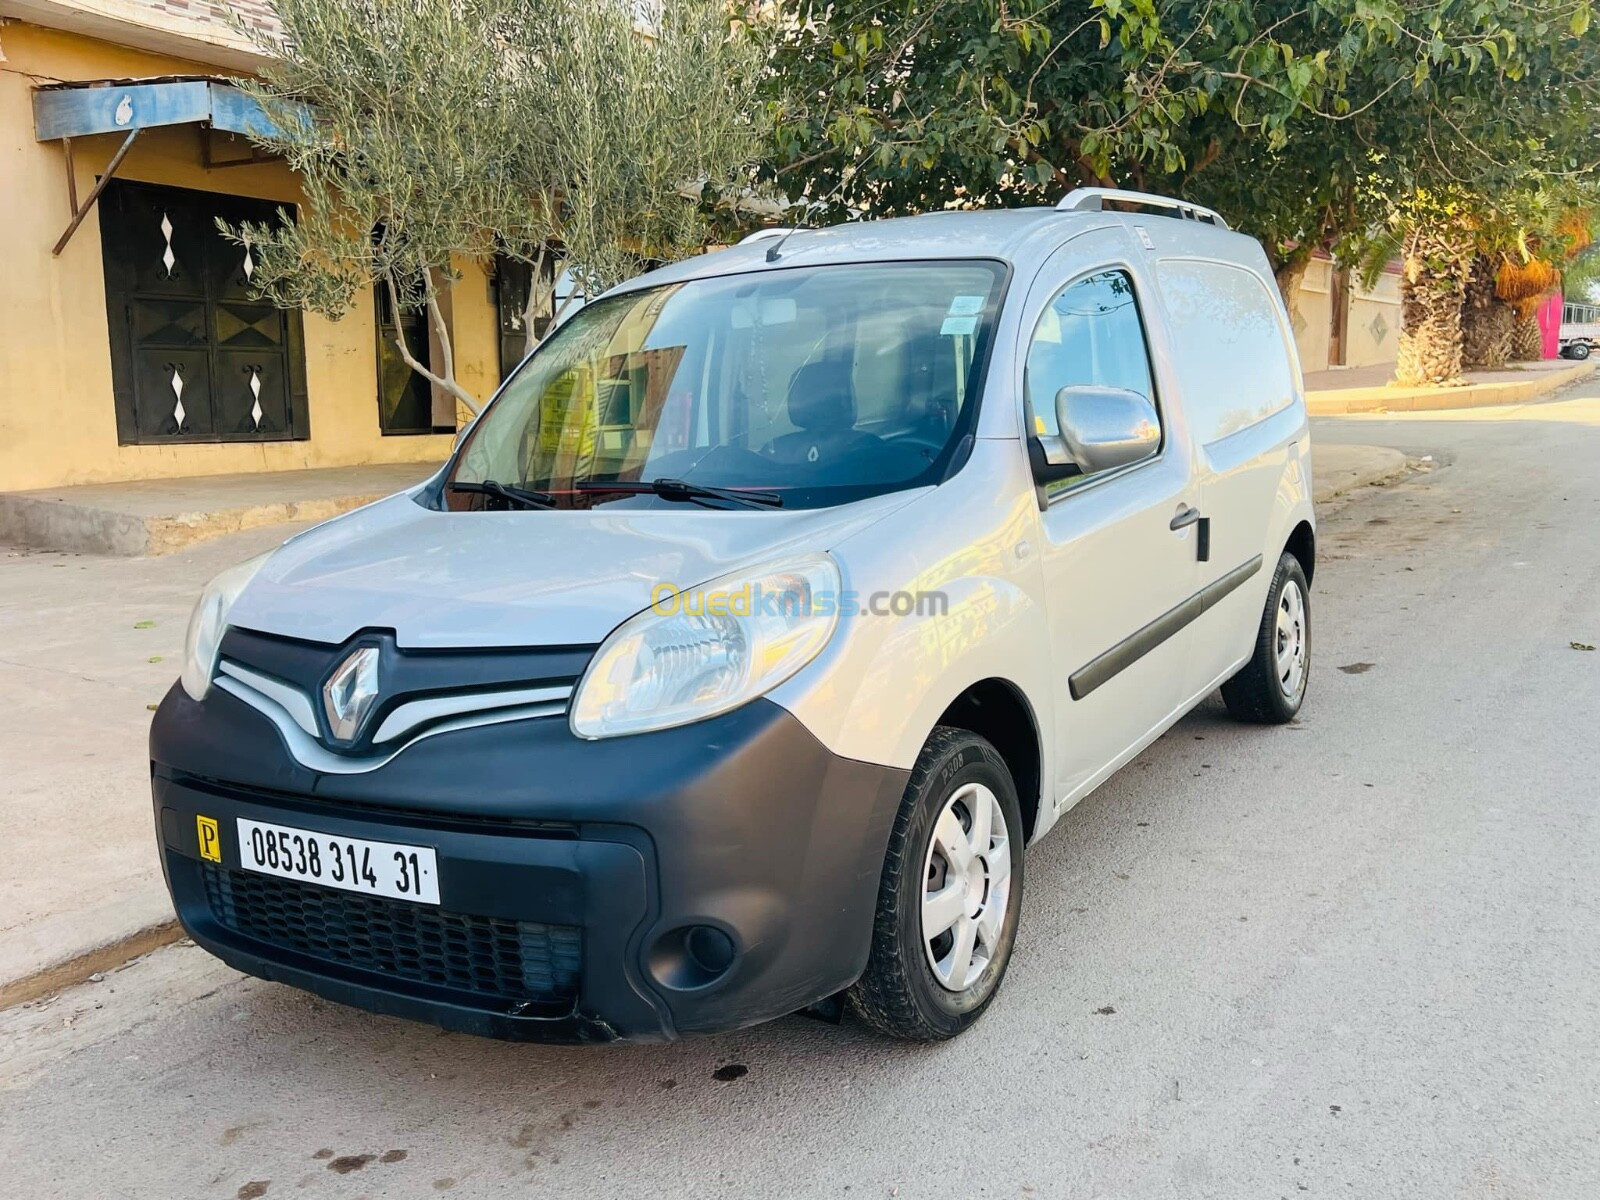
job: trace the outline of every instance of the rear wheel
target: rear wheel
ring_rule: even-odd
[[[1021,901],[1023,832],[1014,783],[1002,759],[988,741],[966,730],[939,726],[927,742],[912,773],[891,836],[881,880],[870,956],[866,972],[847,994],[851,1008],[881,1034],[909,1040],[932,1041],[953,1037],[977,1020],[994,997],[1010,959]]]
[[[1292,554],[1283,553],[1275,571],[1251,661],[1220,689],[1229,712],[1237,719],[1262,724],[1286,723],[1295,717],[1303,702],[1309,675],[1311,642],[1308,587],[1301,564]]]

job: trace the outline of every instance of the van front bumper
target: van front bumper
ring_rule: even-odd
[[[764,699],[696,725],[603,741],[578,740],[561,717],[460,729],[417,742],[382,767],[359,774],[315,773],[292,758],[274,726],[250,706],[216,687],[198,704],[175,686],[157,711],[150,736],[155,819],[165,875],[180,922],[196,942],[238,970],[370,1010],[500,1039],[561,1041],[656,1040],[741,1027],[800,1009],[850,985],[865,968],[884,850],[909,772],[830,754],[788,711]],[[242,870],[236,832],[239,817],[363,840],[432,846],[436,851],[441,902],[436,906],[350,893]],[[216,822],[220,862],[201,857],[198,818]]]

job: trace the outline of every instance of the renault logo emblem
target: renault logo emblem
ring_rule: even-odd
[[[324,685],[322,697],[324,710],[332,736],[340,742],[350,742],[356,739],[379,694],[378,672],[380,655],[377,648],[369,646],[356,649],[340,665]]]

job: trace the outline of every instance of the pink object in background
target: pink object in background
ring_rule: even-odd
[[[1540,326],[1543,339],[1543,358],[1553,359],[1559,356],[1559,333],[1563,312],[1563,296],[1559,291],[1549,297],[1537,312],[1537,319]]]

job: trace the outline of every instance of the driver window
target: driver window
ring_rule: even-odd
[[[1062,289],[1042,314],[1029,345],[1025,371],[1025,390],[1032,433],[1042,436],[1058,435],[1055,398],[1061,387],[1090,384],[1128,389],[1153,400],[1153,385],[1147,344],[1130,276],[1121,270],[1110,270],[1082,278]]]

